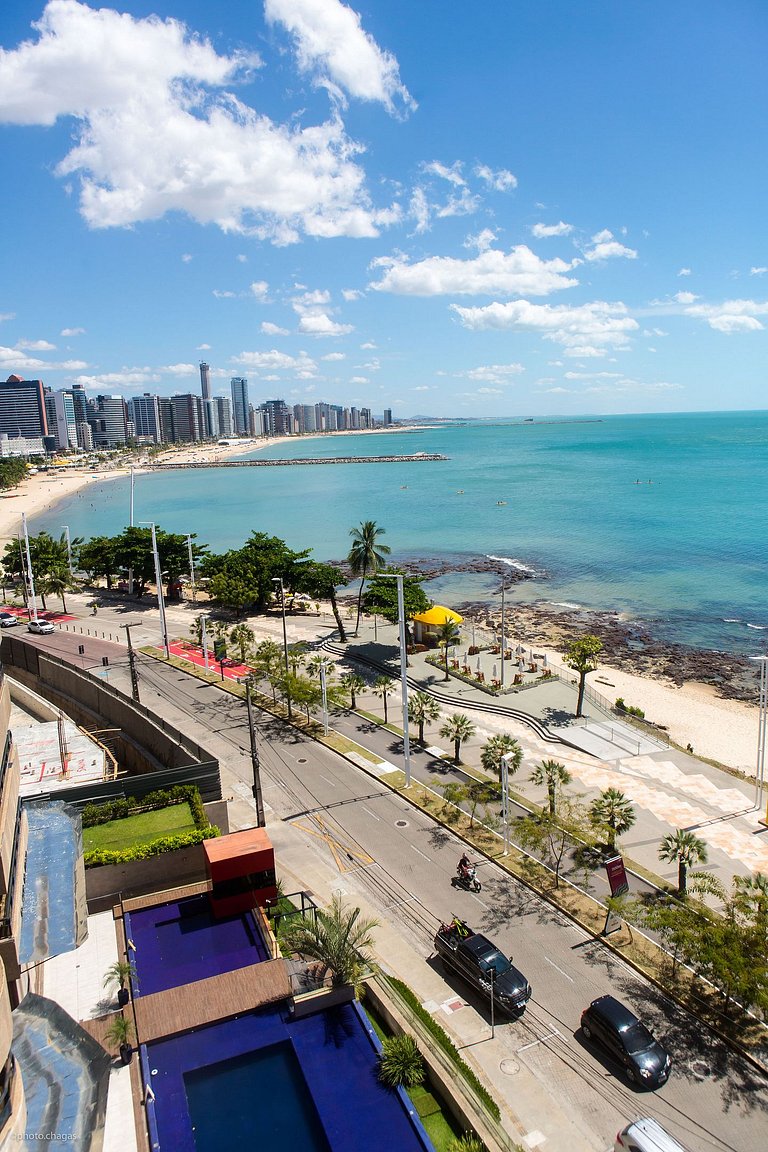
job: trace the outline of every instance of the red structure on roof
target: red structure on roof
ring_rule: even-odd
[[[252,828],[203,842],[208,876],[212,884],[210,899],[213,913],[218,919],[232,916],[275,899],[277,895],[273,846],[264,828]]]

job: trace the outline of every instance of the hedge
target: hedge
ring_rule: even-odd
[[[207,839],[220,836],[220,830],[215,825],[209,825],[205,828],[173,836],[163,837],[149,843],[120,850],[95,849],[84,854],[84,864],[86,868],[106,865],[119,864],[148,859],[158,855],[195,845]]]
[[[157,810],[185,802],[189,804],[194,824],[199,831],[205,829],[209,823],[197,787],[193,785],[177,785],[167,789],[154,791],[145,795],[140,801],[134,797],[110,801],[100,804],[90,803],[85,805],[82,811],[82,827],[87,828],[107,823],[149,810]]]
[[[499,1122],[501,1109],[470,1067],[461,1057],[450,1038],[441,1026],[423,1006],[415,994],[405,983],[390,975],[386,975],[385,980],[390,983],[426,1028],[438,1044],[455,1064],[463,1077],[473,1088],[482,1101],[489,1113]]]

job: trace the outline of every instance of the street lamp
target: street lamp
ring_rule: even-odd
[[[202,615],[200,618],[201,628],[201,641],[203,650],[204,664],[205,670],[209,670],[209,659],[208,638],[206,626],[207,620],[206,616]]]
[[[278,585],[280,589],[282,617],[284,660],[286,680],[286,695],[288,719],[292,719],[292,710],[290,690],[290,681],[287,638],[287,631],[285,607],[285,591],[282,576],[272,578],[272,583]]]
[[[67,551],[68,568],[70,577],[73,575],[72,562],[72,554],[71,545],[70,530],[68,525],[63,525],[65,536]]]
[[[196,595],[195,572],[192,539],[191,535],[187,535],[188,554],[189,558],[190,576],[192,595],[192,600],[193,604],[196,604]]]
[[[151,525],[151,538],[154,562],[158,604],[163,642],[166,658],[170,659],[170,649],[165,607],[162,575],[156,535],[156,527],[154,522],[141,522]]]
[[[22,513],[22,523],[25,546],[27,577],[27,583],[32,610],[30,615],[28,605],[28,615],[36,621],[38,620],[34,579],[31,558],[26,513]]]
[[[756,795],[755,806],[757,810],[761,809],[765,776],[766,740],[768,725],[768,655],[749,658],[760,663],[760,678],[758,728],[758,738],[756,772]]]
[[[324,730],[324,735],[328,737],[328,715],[327,692],[327,682],[326,678],[327,668],[327,664],[325,660],[321,660],[319,667],[321,684]]]
[[[509,855],[510,841],[509,816],[509,769],[510,763],[514,758],[514,753],[506,753],[501,756],[502,819],[503,823],[503,856]]]
[[[503,690],[505,681],[504,668],[504,661],[506,637],[505,634],[505,603],[506,577],[505,573],[502,573],[501,596],[501,650],[500,654],[501,662],[501,674],[500,679],[501,687]]]
[[[397,573],[379,573],[379,578],[394,578],[397,582],[398,614],[400,655],[402,707],[402,722],[404,738],[404,757],[406,788],[411,786],[410,750],[407,685],[407,658],[405,638],[404,583],[404,575]]]

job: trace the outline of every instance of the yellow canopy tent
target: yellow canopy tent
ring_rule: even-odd
[[[463,617],[449,608],[438,605],[433,605],[430,609],[413,617],[413,621],[432,627],[439,627],[448,622],[459,624],[463,622]]]

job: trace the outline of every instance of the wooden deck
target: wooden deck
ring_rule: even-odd
[[[129,912],[169,902],[173,902],[204,893],[209,892],[211,888],[210,882],[206,881],[159,891],[154,891],[145,895],[131,898],[124,900],[122,906],[124,910]],[[116,918],[121,916],[120,906],[118,904],[115,909]]]
[[[263,962],[183,986],[146,996],[139,996],[133,1002],[139,1042],[145,1043],[196,1028],[290,998],[291,988],[284,961],[279,959]]]

